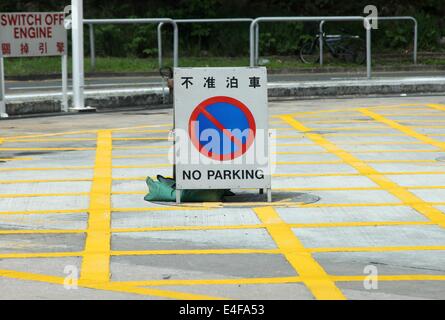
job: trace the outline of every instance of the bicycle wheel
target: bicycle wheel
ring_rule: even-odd
[[[313,41],[308,41],[304,43],[300,50],[300,59],[303,63],[312,64],[319,62],[319,44],[317,40]]]
[[[366,59],[366,48],[365,43],[362,39],[358,38],[351,38],[343,40],[342,42],[340,55],[346,63],[352,63],[363,64]]]

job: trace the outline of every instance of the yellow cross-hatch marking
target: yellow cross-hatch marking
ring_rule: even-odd
[[[310,252],[304,247],[292,231],[289,225],[285,223],[281,219],[275,210],[271,207],[265,207],[261,208],[255,208],[254,210],[261,222],[266,225],[268,231],[282,253],[298,274],[316,299],[333,299],[342,300],[346,299],[342,293],[337,287],[320,265],[312,256]]]
[[[385,124],[392,128],[400,131],[409,136],[418,140],[422,142],[436,147],[442,150],[445,150],[445,142],[441,142],[427,136],[419,133],[412,129],[406,126],[402,125],[395,121],[388,119],[381,115],[364,108],[358,110],[365,115],[374,119],[375,120]]]
[[[291,116],[286,115],[281,117],[297,130],[308,133],[305,135],[313,141],[327,150],[334,154],[354,168],[363,175],[367,177],[384,189],[399,199],[405,204],[410,206],[417,211],[422,214],[431,221],[440,226],[445,228],[445,216],[442,212],[415,195],[405,188],[400,186],[375,169],[356,157],[342,149],[319,134],[311,133],[311,129],[305,126]],[[370,115],[366,110],[362,110],[363,114]]]
[[[110,247],[111,235],[110,231],[111,225],[111,202],[112,172],[112,136],[111,131],[98,131],[97,146],[95,162],[93,179],[91,187],[88,226],[84,254],[82,262],[81,275],[80,280],[91,280],[101,282],[105,282],[109,281]]]

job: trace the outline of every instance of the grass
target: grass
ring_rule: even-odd
[[[105,57],[96,57],[96,70],[92,70],[89,58],[85,58],[85,72],[111,72],[122,73],[145,72],[158,72],[158,58],[127,58]],[[6,76],[19,76],[56,74],[61,72],[61,59],[57,57],[45,57],[41,58],[9,58],[5,59],[5,72]],[[247,57],[232,58],[224,57],[192,57],[190,58],[180,58],[180,66],[187,67],[223,67],[246,66],[250,65]],[[267,68],[272,69],[299,68],[309,68],[318,67],[318,64],[304,64],[299,60],[297,56],[292,57],[268,57]],[[336,61],[331,58],[326,61],[326,66],[337,67],[350,67],[352,68],[365,67],[354,64],[347,64],[340,61]],[[410,61],[380,61],[380,58],[374,65],[391,65],[395,66],[410,65]],[[420,62],[431,65],[445,65],[445,59],[437,59],[425,58]],[[167,58],[164,61],[164,65],[172,65],[171,59]],[[68,66],[71,73],[71,59],[69,59]]]

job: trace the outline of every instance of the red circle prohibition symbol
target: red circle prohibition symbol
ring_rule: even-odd
[[[200,153],[212,159],[221,161],[232,160],[241,156],[246,153],[255,140],[256,132],[256,126],[254,118],[248,107],[243,103],[236,99],[225,96],[215,96],[202,101],[193,111],[189,120],[189,136],[193,144]],[[219,150],[223,152],[216,152],[217,150],[208,150],[204,144],[200,141],[201,127],[200,120],[215,128],[220,132],[221,140],[226,139],[230,139],[230,152],[224,152],[225,150]],[[243,130],[248,129],[247,137],[243,139],[233,133],[235,129]]]

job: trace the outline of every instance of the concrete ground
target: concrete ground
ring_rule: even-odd
[[[274,202],[268,206],[259,202],[249,206],[235,203],[182,205],[150,203],[142,200],[146,192],[145,177],[158,174],[170,175],[172,171],[167,155],[171,144],[167,136],[172,122],[172,110],[114,112],[0,121],[0,299],[205,299],[209,298],[252,299],[444,299],[445,292],[445,97],[406,97],[402,98],[338,99],[270,102],[270,126],[275,129],[275,171],[273,179]]]

